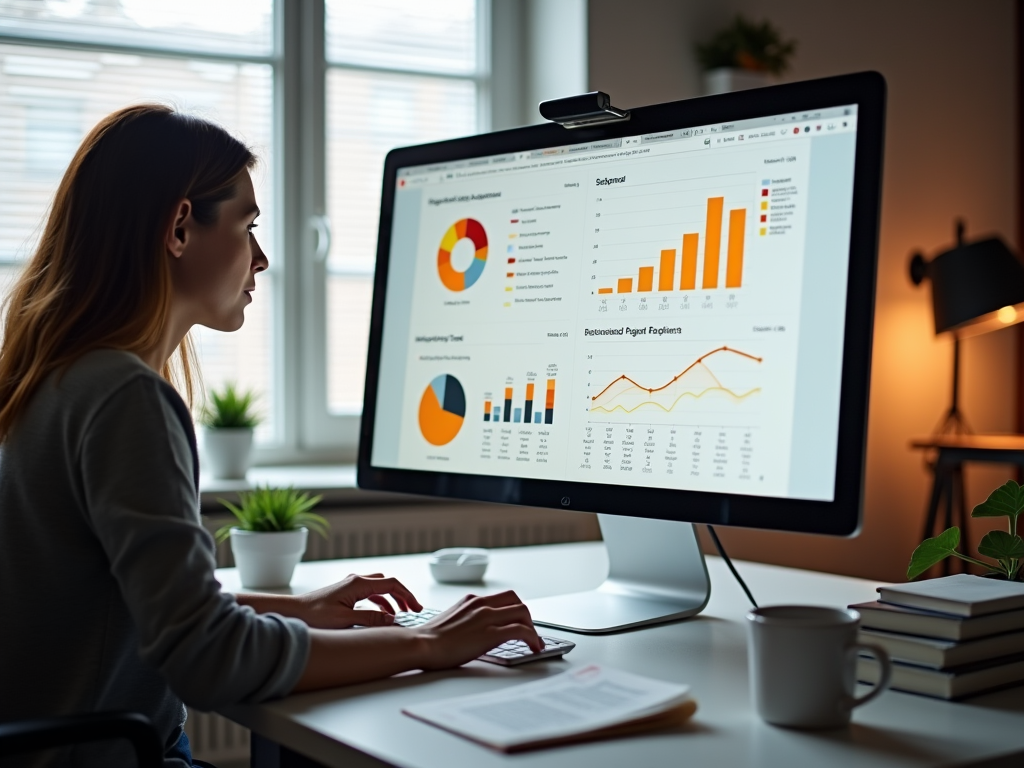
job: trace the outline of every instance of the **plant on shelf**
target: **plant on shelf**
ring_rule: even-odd
[[[1008,531],[992,530],[984,536],[978,546],[978,553],[993,560],[989,562],[976,559],[957,551],[960,541],[960,530],[956,527],[949,528],[934,538],[926,539],[913,552],[907,573],[908,580],[912,580],[949,556],[953,556],[985,568],[995,575],[999,575],[1009,580],[1024,580],[1024,540],[1017,532],[1017,520],[1024,509],[1024,487],[1011,480],[993,491],[987,500],[973,509],[971,518],[992,517],[1008,517]]]
[[[204,406],[201,418],[202,425],[208,429],[253,429],[261,423],[262,419],[254,408],[257,396],[253,390],[240,391],[235,383],[228,381],[221,390],[211,390],[208,403]]]
[[[233,382],[228,382],[220,389],[212,390],[200,416],[200,422],[204,428],[203,435],[204,454],[214,477],[229,479],[240,479],[245,477],[251,458],[254,429],[263,420],[254,407],[258,395],[253,390],[240,390]]]
[[[309,492],[299,492],[292,487],[276,488],[258,486],[252,491],[239,493],[239,505],[234,504],[224,499],[217,500],[237,518],[237,523],[231,523],[218,529],[215,535],[218,543],[228,539],[233,529],[258,533],[267,533],[293,531],[305,527],[326,538],[329,524],[323,517],[310,511],[322,500],[322,496],[310,497]]]
[[[223,499],[218,500],[236,517],[236,522],[225,525],[216,531],[215,538],[219,543],[229,539],[243,588],[275,588],[289,586],[295,568],[306,550],[307,534],[311,530],[326,538],[329,524],[323,517],[311,511],[322,498],[298,491],[291,487],[283,488],[263,487],[240,493],[237,505]]]
[[[723,68],[729,68],[780,75],[789,67],[790,61],[796,50],[797,44],[795,40],[783,41],[781,32],[768,21],[753,22],[738,14],[731,24],[713,37],[708,43],[695,45],[697,59],[702,69],[708,71]]]

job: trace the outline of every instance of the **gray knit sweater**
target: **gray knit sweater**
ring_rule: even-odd
[[[240,606],[214,579],[214,542],[200,524],[197,494],[198,468],[191,418],[179,395],[134,354],[103,349],[86,355],[41,387],[0,448],[0,722],[56,714],[124,710],[141,712],[153,720],[168,749],[181,737],[184,703],[204,711],[233,703],[258,701],[287,694],[300,678],[308,656],[309,636],[304,623]],[[24,761],[26,765],[114,766],[135,764],[128,746],[112,742],[49,752]],[[182,761],[167,759],[165,768],[182,768]]]

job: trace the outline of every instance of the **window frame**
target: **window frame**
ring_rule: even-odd
[[[307,133],[313,125],[319,129],[313,141],[306,144],[316,189],[309,190],[308,206],[294,223],[301,225],[304,236],[301,283],[307,299],[300,309],[305,332],[299,341],[303,352],[303,380],[300,384],[301,418],[301,443],[292,455],[300,461],[354,462],[357,454],[361,405],[333,414],[328,407],[327,289],[329,276],[372,277],[373,270],[361,265],[330,267],[324,257],[317,258],[318,235],[316,224],[326,220],[326,77],[329,69],[382,73],[447,79],[474,82],[477,94],[477,132],[489,131],[492,122],[491,77],[492,0],[476,0],[476,69],[469,75],[390,67],[329,63],[325,57],[325,2],[319,0],[302,4],[306,27],[323,31],[315,40],[306,40],[303,47],[305,82],[320,95],[319,104],[308,103],[303,106]]]
[[[327,280],[329,273],[372,276],[372,268],[329,269],[318,225],[326,221],[326,76],[329,68],[473,81],[477,91],[477,132],[487,132],[495,122],[506,123],[508,106],[492,103],[493,16],[511,33],[501,45],[519,50],[521,30],[516,8],[489,0],[476,0],[476,71],[468,75],[407,68],[327,63],[326,54],[326,0],[273,0],[273,41],[269,55],[206,52],[168,45],[159,47],[73,39],[67,34],[32,31],[17,35],[0,30],[0,44],[187,59],[199,61],[267,64],[272,69],[272,171],[276,182],[272,200],[260,201],[278,211],[274,242],[264,244],[270,258],[269,272],[274,276],[274,316],[271,339],[273,393],[266,403],[274,411],[278,425],[273,442],[255,445],[253,458],[256,465],[283,464],[354,463],[357,452],[361,406],[339,414],[329,412],[327,390]],[[502,90],[517,90],[519,74],[502,73]],[[24,264],[18,260],[0,259],[0,268]]]
[[[172,45],[134,45],[113,41],[94,41],[79,39],[60,29],[45,32],[32,29],[16,34],[0,29],[0,44],[30,48],[133,55],[151,58],[164,58],[217,63],[258,64],[271,67],[272,108],[271,149],[274,178],[280,180],[285,137],[281,129],[281,84],[287,65],[283,43],[284,11],[285,6],[300,4],[284,0],[272,0],[272,40],[269,54],[230,52],[216,53]],[[285,350],[283,327],[286,323],[274,323],[270,340],[273,384],[273,408],[279,424],[274,440],[256,450],[257,454],[271,456],[287,454],[291,428],[283,408],[287,399],[281,384],[281,353]],[[284,260],[271,257],[268,272],[273,278],[273,299],[277,315],[284,318],[287,311],[284,295],[286,291],[288,266]],[[273,243],[262,243],[271,254],[284,252],[284,234],[288,224],[281,215],[278,220]],[[0,257],[0,269],[23,266],[32,254],[26,253],[24,258],[12,259]],[[277,182],[271,204],[280,210],[283,197],[282,182]]]

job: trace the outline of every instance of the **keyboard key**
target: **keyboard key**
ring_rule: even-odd
[[[534,654],[525,641],[514,639],[506,642],[479,657],[480,660],[505,665],[518,664],[533,661],[535,657],[539,659],[560,657],[574,648],[575,644],[571,642],[543,636],[541,638],[545,649],[539,654]],[[418,612],[398,612],[395,616],[395,623],[399,626],[406,628],[421,626],[440,614],[440,610],[428,608]]]

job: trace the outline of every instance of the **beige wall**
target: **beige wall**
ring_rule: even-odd
[[[920,456],[908,450],[909,438],[930,433],[948,404],[951,372],[951,342],[933,335],[928,292],[913,287],[906,276],[908,253],[921,247],[930,253],[952,241],[954,217],[966,218],[969,236],[995,232],[1013,244],[1016,231],[1016,156],[1014,3],[1010,0],[989,0],[984,3],[948,0],[862,0],[856,3],[816,0],[724,0],[717,2],[666,0],[589,0],[590,86],[611,93],[615,106],[630,107],[700,95],[700,77],[692,55],[693,41],[706,39],[739,11],[754,19],[768,18],[800,42],[795,64],[785,80],[799,80],[867,69],[881,70],[890,85],[863,533],[857,539],[844,539],[723,529],[722,540],[736,557],[881,579],[899,580],[919,536],[930,480]],[[1016,376],[1015,329],[966,340],[963,344],[963,407],[975,431],[1013,431]],[[1006,467],[975,467],[967,475],[968,504],[974,505],[1010,474]]]

